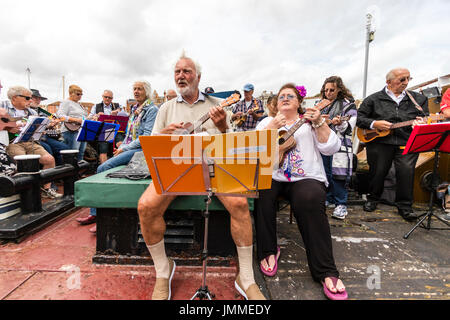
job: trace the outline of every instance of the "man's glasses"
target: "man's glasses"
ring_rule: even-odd
[[[279,99],[277,100],[282,101],[286,99],[290,101],[294,99],[295,97],[294,95],[288,94],[286,95],[282,95],[277,98]]]
[[[103,96],[103,98],[108,99],[113,99],[113,97],[109,96]]]
[[[23,98],[27,100],[27,101],[31,100],[32,97],[29,96],[19,95],[18,96]]]
[[[402,83],[405,82],[408,82],[412,80],[414,78],[410,77],[403,77],[398,80]]]

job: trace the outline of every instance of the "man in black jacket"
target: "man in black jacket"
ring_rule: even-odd
[[[374,139],[366,144],[367,157],[370,178],[369,193],[366,202],[363,207],[365,211],[374,211],[383,191],[384,180],[394,162],[396,174],[396,197],[395,201],[400,215],[407,220],[417,219],[417,214],[412,211],[414,175],[415,167],[419,154],[402,155],[404,148],[413,128],[409,125],[394,130],[387,136]],[[406,90],[408,84],[411,79],[409,70],[402,68],[397,68],[389,72],[386,77],[387,86],[382,90],[371,95],[365,99],[358,110],[357,127],[364,129],[390,130],[393,124],[410,120],[415,120],[413,124],[424,123],[423,117],[429,114],[427,98],[420,94]]]
[[[121,109],[119,103],[112,103],[113,97],[113,92],[110,90],[104,90],[102,97],[103,101],[100,103],[92,107],[89,117],[94,120],[97,120],[100,115],[117,115]],[[109,142],[98,142],[99,160],[102,165],[108,159],[107,155],[109,147]],[[121,141],[124,139],[120,140]]]

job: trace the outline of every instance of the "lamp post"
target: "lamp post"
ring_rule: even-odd
[[[369,13],[366,15],[367,19],[367,23],[366,27],[367,31],[366,38],[365,61],[364,78],[363,95],[363,99],[366,98],[367,88],[368,65],[369,55],[369,47],[370,43],[374,40],[374,37],[375,31],[372,30],[372,18],[373,18],[372,14]]]
[[[366,37],[365,60],[364,72],[363,89],[363,100],[366,98],[367,94],[367,84],[368,70],[369,52],[369,48],[370,44],[374,39],[375,30],[374,29],[372,25],[373,14],[367,12],[366,16],[367,20],[366,29],[367,30]],[[357,135],[355,135],[353,141],[353,153],[356,154],[358,153],[359,149],[360,142]],[[375,9],[371,7],[369,10],[373,10]],[[374,8],[377,9],[379,8]]]
[[[30,68],[27,68],[26,70],[28,78],[28,89],[29,89],[31,88],[30,79],[31,72]]]

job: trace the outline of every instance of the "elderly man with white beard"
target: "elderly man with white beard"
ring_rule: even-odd
[[[214,97],[203,95],[198,88],[201,77],[201,67],[191,59],[183,54],[176,63],[173,77],[180,96],[163,104],[160,108],[153,128],[152,135],[161,134],[174,134],[177,129],[182,129],[185,122],[193,123],[201,117],[209,113],[210,119],[203,124],[200,131],[216,134],[224,133],[228,130],[229,116],[219,105],[220,101]],[[156,274],[156,281],[152,296],[152,300],[169,300],[171,296],[171,282],[176,266],[174,261],[166,256],[164,241],[164,234],[166,227],[163,214],[176,196],[162,195],[157,193],[152,182],[138,201],[138,211],[142,233],[154,263]],[[239,273],[235,282],[235,287],[247,300],[266,300],[259,288],[255,283],[252,264],[253,242],[251,219],[247,199],[243,197],[235,197],[217,196],[230,213],[231,235],[237,247],[239,263]]]

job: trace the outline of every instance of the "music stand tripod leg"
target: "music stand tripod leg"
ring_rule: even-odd
[[[448,225],[448,223],[439,217],[434,214],[434,203],[435,197],[434,191],[439,183],[438,165],[439,161],[439,150],[437,149],[433,151],[435,151],[434,164],[432,176],[432,180],[431,187],[429,207],[427,212],[425,214],[415,226],[407,233],[402,238],[407,239],[413,231],[423,223],[428,218],[427,224],[425,228],[430,231],[431,227],[431,219],[434,215],[439,221],[443,222]]]
[[[430,211],[423,217],[421,219],[408,233],[403,236],[404,239],[407,239],[414,230],[418,227],[428,218],[430,218],[431,220],[432,211]]]
[[[190,300],[194,300],[197,296],[201,300],[205,299],[212,300],[212,296],[214,296],[209,290],[206,284],[207,259],[208,255],[208,243],[209,221],[209,205],[212,200],[211,198],[213,194],[211,190],[208,190],[208,195],[206,200],[205,198],[205,210],[203,214],[205,227],[204,228],[204,247],[202,253],[202,259],[203,265],[202,263],[203,270],[202,281],[202,285]]]

